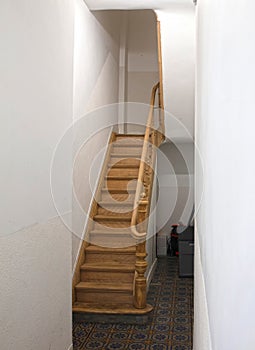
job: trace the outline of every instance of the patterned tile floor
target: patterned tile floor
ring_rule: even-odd
[[[73,340],[74,350],[103,349],[109,350],[116,349],[120,350],[124,349],[137,350],[149,349],[156,350],[192,350],[193,307],[193,279],[189,278],[178,278],[178,258],[174,257],[167,257],[165,258],[159,258],[156,270],[149,289],[148,298],[148,302],[155,307],[148,322],[143,325],[135,325],[120,323],[116,324],[102,323],[92,323],[74,322],[73,327]]]

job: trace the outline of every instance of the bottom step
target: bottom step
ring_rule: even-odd
[[[144,309],[138,309],[128,304],[118,304],[120,305],[112,304],[103,304],[105,305],[98,304],[75,302],[73,306],[73,319],[77,322],[86,322],[119,323],[144,324],[148,322],[153,308],[149,303]]]

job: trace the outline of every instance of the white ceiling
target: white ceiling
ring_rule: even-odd
[[[189,4],[193,2],[193,0],[85,0],[88,7],[92,10],[124,10],[147,9],[166,9],[174,5],[185,5]]]

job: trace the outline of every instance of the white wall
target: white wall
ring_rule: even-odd
[[[169,234],[171,230],[171,225],[181,222],[185,225],[188,224],[194,203],[194,143],[179,143],[175,144],[170,142],[166,142],[160,146],[158,153],[158,168],[157,166],[159,184],[157,214],[157,229]]]
[[[195,284],[194,293],[194,306],[195,304],[194,321],[193,344],[193,349],[203,350],[204,349],[208,350],[212,350],[211,336],[210,332],[208,316],[208,307],[205,288],[205,284],[204,275],[201,262],[200,249],[198,234],[196,228],[196,222],[195,225],[195,248],[194,271],[194,286]]]
[[[3,204],[1,211],[0,257],[2,270],[0,281],[1,287],[0,308],[1,328],[0,332],[1,348],[8,350],[18,349],[23,350],[68,349],[71,343],[71,236],[59,218],[54,218],[57,214],[52,201],[50,186],[50,163],[56,143],[64,131],[72,121],[73,8],[72,1],[50,1],[42,3],[29,0],[21,1],[11,1],[3,0],[0,4],[0,43],[1,61],[0,68],[1,124],[1,200]],[[67,147],[64,163],[59,169],[63,194],[62,205],[65,210],[70,210],[71,202],[70,174],[71,156],[71,143]]]
[[[255,224],[254,218],[255,206],[254,176],[255,168],[254,158],[255,140],[254,135],[255,123],[254,119],[255,109],[254,101],[255,69],[254,65],[255,57],[254,37],[255,33],[254,16],[255,6],[254,1],[248,0],[244,2],[235,0],[217,1],[198,1],[197,26],[198,26],[197,75],[196,139],[204,162],[204,175],[198,167],[196,181],[197,190],[201,189],[203,177],[204,179],[204,194],[197,220],[197,227],[201,259],[196,255],[196,269],[202,270],[205,288],[205,295],[202,303],[207,305],[200,310],[197,298],[195,305],[195,349],[203,350],[203,340],[211,337],[211,349],[216,350],[252,350],[255,346],[254,320],[255,306],[254,300],[255,290],[254,268]],[[197,280],[194,293],[203,297],[203,284]],[[201,330],[201,324],[208,324],[205,312],[208,308],[209,325]]]
[[[156,11],[159,20],[161,24],[162,65],[163,75],[164,103],[166,112],[170,113],[177,119],[177,123],[166,113],[166,134],[169,139],[178,141],[193,138],[194,134],[194,75],[195,53],[195,17],[194,6],[190,0],[186,5],[179,3],[178,5],[174,4],[169,4],[169,10],[164,10]],[[190,135],[188,136],[182,125],[186,128]]]
[[[157,45],[157,25],[155,13],[149,10],[145,10],[141,11],[129,11],[128,14],[129,23],[128,28],[128,93],[127,102],[140,102],[149,104],[152,86],[158,82],[158,68]]]
[[[102,11],[90,12],[83,0],[75,0],[75,32],[74,55],[74,120],[78,119],[84,116],[86,112],[105,105],[117,102],[118,94],[119,47],[120,25],[120,12],[116,11]]]
[[[86,214],[88,214],[93,193],[96,187],[96,182],[91,183],[90,176],[91,164],[98,154],[107,144],[112,125],[117,123],[117,106],[110,105],[118,102],[119,60],[119,44],[121,17],[119,11],[99,11],[92,13],[89,11],[85,3],[81,0],[76,0],[75,5],[75,32],[74,55],[74,118],[75,122],[74,133],[74,156],[76,160],[74,168],[74,182],[75,186],[74,190],[78,199],[78,203],[74,197],[73,204],[73,220],[72,227],[75,232],[73,236],[73,265],[75,261],[86,221]],[[97,169],[100,176],[100,165]],[[89,142],[82,144],[90,138]],[[94,180],[98,176],[93,176]]]
[[[127,102],[132,102],[143,103],[149,105],[150,101],[152,87],[159,81],[158,68],[157,43],[157,25],[155,13],[151,10],[144,10],[142,11],[128,11],[127,51],[128,49],[127,58]],[[141,123],[143,126],[146,123],[148,117],[147,108],[145,113],[139,113],[139,106],[136,111],[133,109],[135,105],[127,106],[127,115],[126,119],[128,123]],[[144,127],[138,128],[140,127],[129,125],[127,128],[128,132],[144,132]]]
[[[85,1],[88,5],[89,8],[95,10],[115,9],[119,9],[123,10],[130,9],[136,10],[137,9],[167,9],[172,4],[185,5],[191,1],[193,0],[85,0]]]

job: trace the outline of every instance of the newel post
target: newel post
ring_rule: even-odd
[[[145,248],[145,242],[138,244],[136,248],[136,262],[135,266],[136,272],[134,296],[134,306],[139,309],[142,309],[146,307],[147,282],[145,276],[145,274],[147,266],[146,258],[147,254]]]
[[[146,307],[147,284],[145,273],[147,268],[146,255],[147,257],[146,248],[146,241],[137,244],[136,249],[136,260],[135,267],[136,273],[134,287],[134,306],[139,309],[142,309]],[[140,201],[139,205],[138,222],[141,226],[144,226],[147,210],[147,205],[148,203],[146,199]]]

